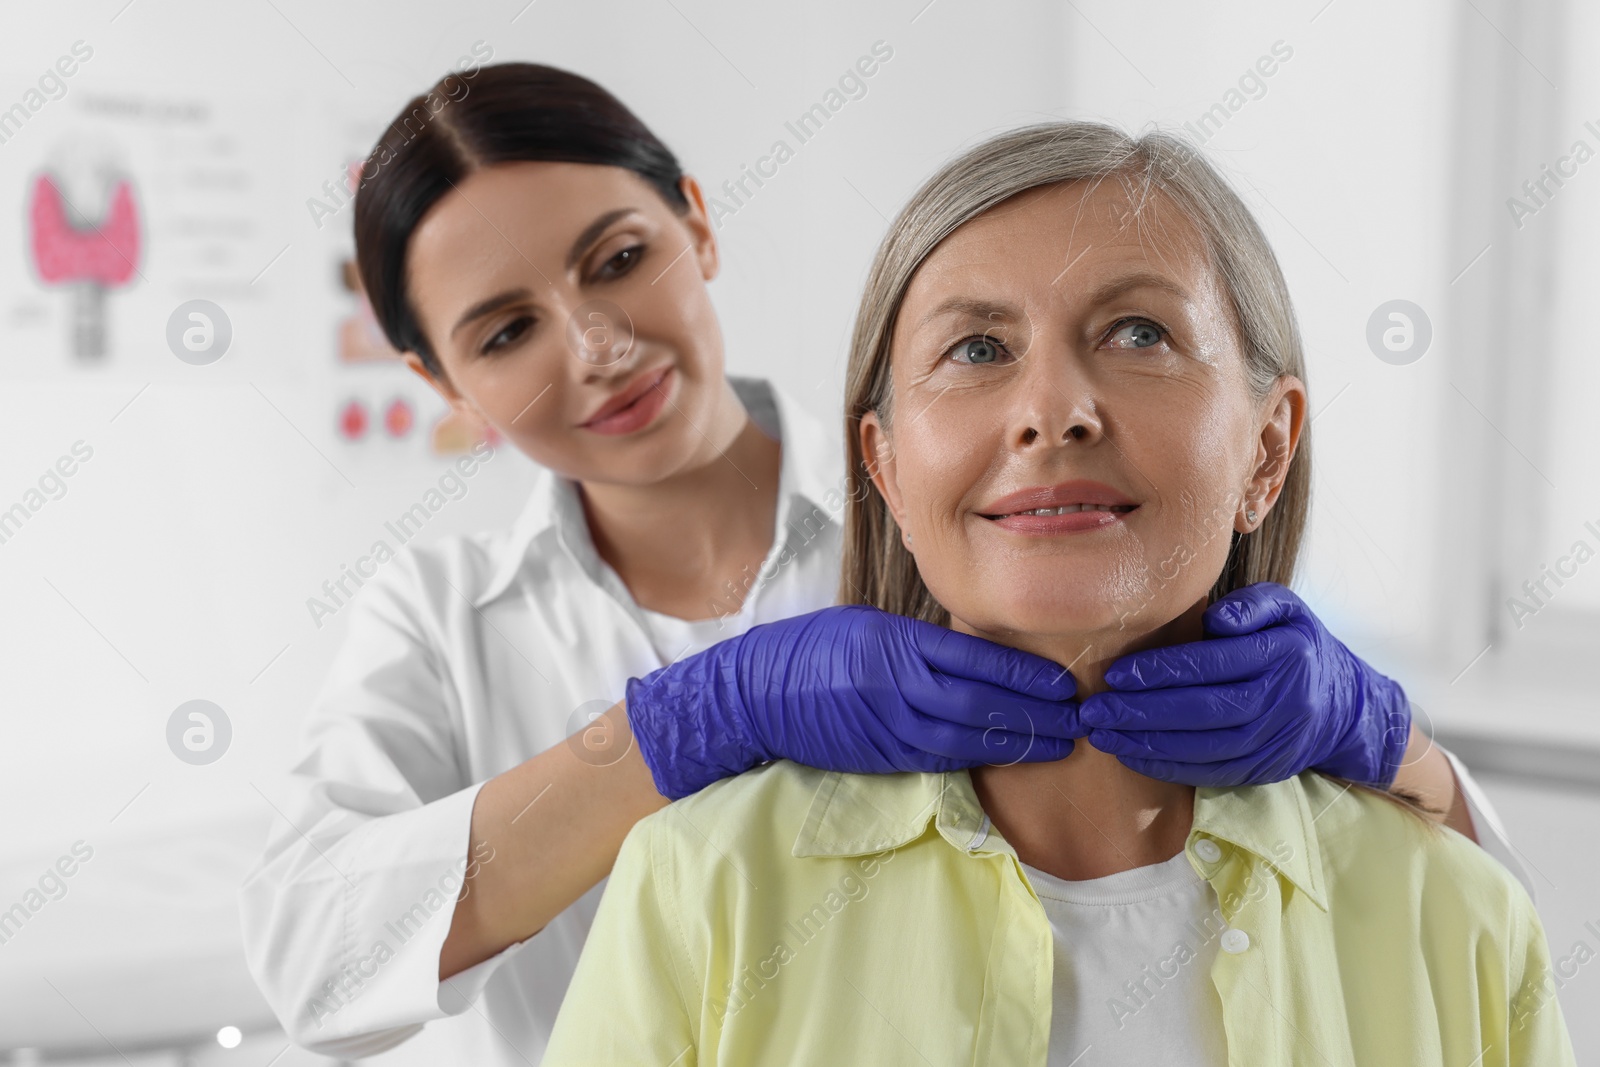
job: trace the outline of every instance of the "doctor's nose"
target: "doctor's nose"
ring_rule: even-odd
[[[572,355],[580,362],[585,380],[598,381],[628,373],[637,361],[637,346],[632,320],[624,308],[608,300],[591,300],[575,308],[568,317],[566,331],[567,345]]]

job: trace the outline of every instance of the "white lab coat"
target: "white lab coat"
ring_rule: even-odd
[[[626,681],[752,626],[833,604],[838,577],[845,482],[837,437],[762,380],[731,379],[755,421],[782,442],[777,538],[741,612],[720,621],[670,632],[661,617],[642,612],[618,577],[594,552],[573,484],[545,473],[511,533],[449,540],[430,548],[405,550],[365,583],[352,604],[349,636],[305,724],[304,755],[270,797],[279,812],[262,859],[239,891],[248,966],[293,1042],[313,1051],[350,1058],[371,1055],[403,1042],[429,1021],[471,1012],[452,1062],[523,1067],[539,1062],[605,885],[604,879],[536,935],[441,983],[437,977],[439,950],[448,933],[464,867],[493,862],[491,849],[469,854],[470,817],[480,784],[567,739],[595,713],[622,698]],[[1484,844],[1527,884],[1480,789],[1457,763]]]
[[[596,556],[573,484],[545,472],[512,531],[404,550],[364,584],[350,605],[349,634],[307,720],[302,758],[269,796],[279,812],[262,860],[240,889],[242,925],[250,970],[291,1039],[310,1050],[350,1058],[374,1054],[408,1039],[428,1020],[475,1012],[477,1025],[456,1028],[472,1041],[451,1062],[525,1067],[539,1062],[606,882],[602,881],[533,937],[440,984],[437,964],[467,863],[493,861],[487,848],[469,857],[470,816],[480,784],[561,742],[624,695],[626,680],[753,626],[833,604],[839,569],[844,467],[836,435],[762,381],[731,379],[753,419],[782,443],[776,542],[737,615],[683,630],[694,644],[659,650],[663,621],[642,612],[616,574]],[[726,613],[731,603],[708,605],[708,616]]]

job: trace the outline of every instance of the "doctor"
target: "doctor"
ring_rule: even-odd
[[[642,816],[721,778],[778,757],[836,770],[890,772],[1062,758],[1085,735],[1070,676],[1044,660],[917,621],[834,604],[846,483],[837,430],[821,427],[764,381],[725,378],[722,338],[706,287],[719,265],[700,187],[629,110],[594,83],[550,67],[504,63],[449,77],[403,110],[369,159],[354,213],[360,274],[392,344],[451,404],[477,413],[546,471],[513,530],[404,552],[368,581],[352,606],[348,638],[314,707],[263,858],[239,892],[251,972],[296,1044],[342,1058],[377,1054],[440,1019],[452,1063],[536,1064],[540,1057],[622,839]],[[1349,653],[1290,591],[1264,583],[1235,593],[1206,611],[1208,641],[1128,656],[1113,691],[1090,700],[1147,754],[1124,760],[1141,773],[1195,785],[1277,781],[1309,768],[1413,792],[1526,880],[1488,805],[1462,766],[1413,727],[1404,691]]]

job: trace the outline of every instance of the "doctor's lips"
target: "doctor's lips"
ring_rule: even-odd
[[[626,386],[612,396],[587,420],[579,424],[580,428],[607,435],[618,435],[631,433],[641,429],[653,422],[666,403],[668,390],[672,381],[673,369],[671,365],[639,372],[631,378]]]
[[[1076,480],[1049,486],[1028,488],[1000,498],[983,507],[980,514],[1006,529],[1025,534],[1054,534],[1100,529],[1120,522],[1139,505],[1124,494],[1102,483],[1085,480]]]

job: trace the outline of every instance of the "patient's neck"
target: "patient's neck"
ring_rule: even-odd
[[[1142,776],[1080,738],[1069,756],[1060,761],[977,767],[970,773],[979,801],[995,826],[1026,864],[1067,880],[1086,880],[1168,860],[1182,850],[1192,823],[1194,788]],[[1004,642],[1056,661],[1072,671],[1080,698],[1106,689],[1102,674],[1116,658],[1134,650],[1200,640],[1203,600],[1170,623],[1144,634],[1116,631],[1053,637],[1005,635]],[[953,619],[951,627],[970,633],[980,633]]]

